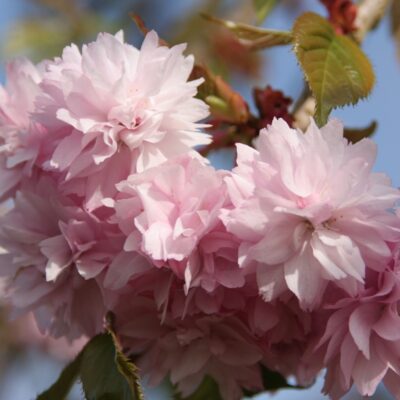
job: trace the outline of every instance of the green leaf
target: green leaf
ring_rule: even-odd
[[[269,369],[265,366],[261,364],[261,373],[264,389],[264,390],[269,391],[275,391],[279,389],[303,389],[303,387],[296,385],[292,385],[287,382],[286,378],[279,373],[280,372],[273,371]]]
[[[72,387],[79,377],[79,373],[81,361],[82,353],[77,356],[75,360],[68,364],[61,373],[57,381],[47,390],[38,396],[36,400],[62,400],[66,399]]]
[[[273,371],[269,369],[264,365],[260,365],[261,371],[261,376],[263,384],[263,391],[270,392],[274,392],[281,389],[305,389],[303,386],[293,385],[287,382],[286,378],[278,372]],[[260,392],[254,392],[247,390],[243,390],[245,397],[251,397],[256,396],[260,394]]]
[[[294,51],[303,70],[308,83],[317,103],[317,108],[315,117],[319,126],[325,124],[332,109],[350,104],[356,104],[359,100],[368,96],[373,88],[375,81],[373,69],[367,57],[356,43],[348,37],[336,34],[331,24],[319,15],[312,13],[305,13],[297,19],[293,27],[294,43]]]
[[[136,400],[144,400],[144,395],[140,384],[139,373],[138,369],[135,364],[128,359],[124,354],[120,348],[116,338],[114,334],[112,333],[114,345],[116,346],[116,361],[117,367],[120,373],[124,376],[127,381],[134,396],[133,399]]]
[[[261,24],[269,14],[275,6],[277,2],[277,0],[253,0],[253,3],[256,13],[257,20],[258,24]]]
[[[198,97],[205,101],[210,106],[210,110],[212,117],[222,121],[235,124],[239,123],[240,124],[247,122],[250,116],[248,106],[244,99],[238,92],[234,91],[230,85],[223,80],[221,76],[215,75],[207,68],[196,65],[192,73],[191,78],[192,79],[204,78],[204,82],[200,86],[198,92]]]
[[[140,388],[136,367],[126,358],[120,350],[114,335],[111,333],[99,334],[91,340],[85,348],[82,354],[81,369],[80,375],[86,400],[143,400],[144,397]]]
[[[275,46],[287,45],[291,43],[293,38],[291,32],[287,31],[281,31],[277,30],[265,29],[241,23],[236,23],[232,21],[220,19],[203,13],[203,17],[212,22],[216,23],[225,27],[235,34],[236,36],[243,45],[252,50],[258,50]]]
[[[355,143],[365,138],[372,136],[375,132],[377,128],[377,124],[378,125],[376,121],[372,121],[369,126],[359,129],[355,129],[345,128],[344,131],[344,137],[350,141],[350,142]]]
[[[267,391],[272,392],[282,389],[305,389],[305,387],[300,386],[296,385],[292,385],[288,383],[285,377],[278,372],[273,371],[269,369],[264,365],[260,365],[262,381],[263,383],[263,391]],[[245,397],[251,397],[255,396],[259,394],[259,392],[255,392],[244,390]]]
[[[206,376],[201,384],[197,390],[191,395],[187,397],[183,397],[179,394],[174,394],[174,400],[223,400],[221,396],[219,391],[218,384],[210,377]]]
[[[221,115],[228,115],[228,114],[230,110],[229,105],[222,99],[214,95],[210,95],[205,98],[206,103],[211,107],[214,113]]]

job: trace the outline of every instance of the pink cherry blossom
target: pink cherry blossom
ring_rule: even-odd
[[[373,395],[379,383],[383,381],[390,392],[398,399],[400,392],[400,316],[399,312],[400,300],[400,285],[399,276],[392,271],[388,271],[372,280],[375,287],[367,287],[357,299],[347,298],[339,300],[333,307],[325,331],[318,344],[317,350],[322,347],[325,351],[324,358],[324,365],[327,369],[324,391],[334,400],[339,399],[354,385],[363,396],[369,396]]]
[[[259,295],[248,299],[245,308],[246,322],[253,336],[260,346],[263,357],[262,364],[272,371],[277,372],[288,379],[295,378],[298,385],[306,387],[312,384],[316,379],[322,368],[321,354],[304,357],[310,346],[310,342],[314,339],[315,331],[319,332],[319,319],[313,314],[301,309],[297,299],[292,293],[288,292],[281,299],[266,303]],[[237,309],[237,316],[244,316]]]
[[[34,110],[35,100],[41,91],[39,85],[42,79],[44,64],[36,66],[26,59],[22,58],[8,63],[6,71],[6,87],[0,87],[0,198],[7,198],[17,187],[22,179],[31,175],[34,164],[38,155],[42,139],[45,134],[43,127],[31,119],[31,114]]]
[[[1,262],[0,272],[7,280],[7,295],[16,315],[29,311],[33,311],[41,331],[47,331],[56,337],[66,336],[72,340],[83,334],[90,336],[102,329],[105,310],[102,292],[99,280],[103,271],[112,265],[122,251],[123,239],[117,226],[109,224],[88,213],[69,199],[61,197],[56,191],[55,181],[44,178],[21,191],[17,192],[14,208],[2,217],[0,234]],[[130,268],[128,262],[124,268]]]
[[[244,314],[244,319],[247,319],[247,310],[249,302],[253,299],[258,296],[258,291],[254,276],[246,277],[246,282],[241,288],[228,288],[221,285],[216,286],[214,290],[210,292],[200,286],[193,287],[187,292],[182,279],[178,278],[172,271],[166,268],[159,269],[154,267],[133,274],[126,285],[117,289],[106,287],[107,291],[107,303],[109,308],[112,309],[122,296],[128,295],[132,297],[145,296],[152,298],[158,310],[164,317],[168,314],[175,319],[184,319],[189,316],[194,316],[198,314],[215,315],[213,314],[222,315],[236,313]]]
[[[29,313],[20,318],[17,319],[10,324],[10,329],[13,335],[12,340],[17,346],[34,346],[57,359],[64,362],[68,362],[79,354],[79,353],[88,341],[88,338],[84,336],[72,342],[63,337],[56,339],[39,331],[37,324],[32,313]]]
[[[83,46],[81,53],[75,44],[65,48],[61,57],[47,65],[45,76],[41,85],[43,92],[38,101],[37,119],[52,132],[53,151],[42,167],[61,172],[65,178],[67,192],[77,191],[79,186],[72,179],[84,180],[84,192],[90,210],[100,206],[102,196],[113,196],[114,185],[136,171],[140,172],[150,167],[158,165],[175,155],[191,152],[193,147],[209,143],[209,136],[198,131],[203,125],[197,123],[208,115],[208,109],[204,102],[194,97],[201,80],[188,81],[194,62],[193,56],[183,56],[185,45],[170,47],[160,46],[156,32],[148,32],[140,50],[124,42],[122,32],[114,36],[106,33],[100,34],[95,42]]]
[[[247,327],[237,318],[230,316],[223,317],[216,315],[211,316],[203,315],[192,317],[174,319],[167,316],[161,326],[160,321],[160,316],[154,306],[153,301],[145,297],[139,298],[131,298],[124,301],[118,313],[122,318],[117,329],[124,343],[134,352],[139,352],[143,354],[138,360],[138,365],[144,376],[148,376],[150,385],[158,385],[167,375],[185,397],[193,393],[207,376],[215,380],[218,384],[223,398],[227,400],[238,400],[242,398],[242,387],[249,389],[260,389],[262,385],[258,363],[261,359],[261,352]],[[132,319],[132,314],[139,317]]]
[[[389,211],[400,197],[400,192],[390,186],[389,179],[384,175],[372,172],[376,149],[372,140],[365,139],[353,145],[343,138],[343,126],[335,119],[319,130],[313,122],[305,134],[289,128],[284,120],[274,120],[273,124],[261,132],[255,150],[243,145],[238,145],[238,164],[231,176],[226,179],[234,209],[224,211],[222,218],[229,232],[234,233],[241,241],[239,261],[243,268],[251,261],[259,262],[258,277],[260,291],[267,301],[275,298],[288,289],[296,295],[304,308],[311,309],[317,307],[329,281],[333,281],[351,295],[356,295],[364,283],[366,267],[380,271],[391,257],[390,243],[400,239],[399,218]]]
[[[210,293],[220,285],[230,289],[243,286],[245,281],[244,274],[239,268],[237,262],[239,243],[232,234],[228,233],[219,218],[220,208],[227,204],[227,193],[224,181],[225,172],[218,171],[205,164],[203,160],[189,156],[181,156],[141,174],[135,174],[117,185],[120,194],[115,203],[116,219],[127,236],[124,248],[127,251],[140,251],[152,260],[156,267],[168,267],[185,283],[186,293],[192,287],[201,287]]]
[[[400,212],[396,207],[400,194],[385,175],[373,172],[376,147],[369,138],[352,145],[343,136],[343,126],[334,119],[320,129],[312,122],[306,133],[290,128],[283,119],[276,120],[259,134],[254,147],[237,144],[237,165],[233,171],[216,170],[194,149],[211,141],[201,122],[209,113],[206,104],[195,97],[202,80],[189,81],[194,62],[192,56],[183,56],[184,44],[169,48],[160,44],[156,33],[149,32],[139,50],[124,42],[122,35],[99,34],[96,41],[82,47],[68,46],[60,57],[35,66],[24,58],[8,64],[6,87],[0,87],[0,202],[9,198],[7,213],[0,210],[0,293],[4,291],[14,316],[32,313],[41,332],[69,342],[79,337],[89,338],[104,330],[104,316],[108,310],[115,315],[115,333],[151,384],[156,385],[168,377],[184,397],[194,393],[208,376],[217,383],[223,399],[239,400],[244,390],[263,390],[262,368],[268,368],[303,385],[309,385],[324,368],[327,372],[324,390],[333,400],[338,400],[354,386],[363,395],[372,395],[380,381],[400,400]]]

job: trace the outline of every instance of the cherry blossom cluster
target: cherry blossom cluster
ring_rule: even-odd
[[[71,340],[103,331],[106,312],[114,313],[116,332],[150,383],[156,385],[168,377],[184,396],[193,393],[207,375],[217,382],[224,400],[240,399],[244,389],[255,392],[263,390],[261,366],[296,379],[299,385],[308,386],[326,369],[324,392],[339,400],[354,384],[362,395],[372,395],[381,381],[400,400],[400,216],[395,207],[400,195],[385,175],[372,172],[377,147],[369,138],[352,145],[343,138],[343,126],[334,119],[320,129],[312,122],[306,133],[290,128],[282,118],[262,129],[253,146],[237,145],[237,166],[231,171],[216,170],[195,149],[210,142],[210,137],[201,131],[208,113],[207,105],[195,97],[202,80],[190,80],[194,59],[183,55],[184,45],[169,48],[159,45],[157,34],[149,32],[140,50],[124,42],[122,35],[100,34],[96,41],[80,48],[73,45],[65,49],[61,57],[34,65],[24,58],[8,64],[6,85],[0,89],[0,196],[9,209],[0,219],[0,273],[6,281],[6,295],[15,315],[32,312],[41,331]]]

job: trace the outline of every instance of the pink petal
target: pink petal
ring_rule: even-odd
[[[367,359],[370,359],[370,339],[371,331],[373,326],[376,322],[379,317],[380,311],[380,306],[377,304],[361,304],[351,315],[349,321],[349,330],[355,342],[358,347],[362,352]]]
[[[321,279],[319,271],[309,246],[306,242],[299,255],[297,255],[284,264],[286,284],[289,288],[299,299],[305,309],[312,309],[316,307],[325,288],[326,282]]]

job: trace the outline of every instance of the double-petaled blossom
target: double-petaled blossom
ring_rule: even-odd
[[[7,279],[6,293],[16,314],[33,311],[41,331],[49,331],[55,337],[66,336],[72,339],[84,334],[90,336],[102,329],[105,309],[100,282],[101,275],[113,262],[122,251],[123,239],[117,226],[109,224],[84,210],[72,201],[56,192],[56,183],[46,177],[16,193],[15,206],[2,217],[0,224],[1,275]]]
[[[209,143],[209,136],[197,130],[204,125],[197,123],[208,115],[208,109],[204,102],[194,97],[201,80],[188,81],[194,62],[192,55],[185,57],[182,53],[186,45],[179,45],[171,48],[160,46],[156,32],[150,32],[146,37],[140,50],[124,42],[122,32],[115,35],[100,34],[95,42],[83,46],[82,52],[74,45],[65,48],[61,57],[47,64],[45,76],[41,84],[43,92],[39,98],[35,118],[51,131],[53,150],[44,164],[44,168],[61,172],[63,177],[64,190],[68,192],[80,192],[87,197],[87,208],[94,209],[100,206],[102,197],[114,194],[115,184],[124,179],[132,172],[139,172],[161,163],[175,155],[190,152],[193,147]]]
[[[243,268],[251,261],[258,261],[258,279],[260,291],[267,301],[275,298],[288,289],[296,295],[305,309],[317,308],[328,282],[333,282],[354,297],[363,286],[366,268],[381,271],[392,255],[389,244],[400,239],[399,218],[389,210],[400,197],[400,191],[391,187],[388,177],[371,171],[375,158],[376,147],[371,140],[365,139],[353,145],[343,138],[343,129],[341,124],[334,120],[320,130],[312,123],[306,133],[289,128],[283,120],[275,120],[268,129],[261,131],[255,150],[245,145],[238,145],[238,165],[230,177],[226,178],[234,208],[224,212],[223,219],[227,229],[241,239],[240,262]]]
[[[331,312],[325,330],[316,347],[317,352],[322,350],[323,357],[323,366],[327,369],[324,390],[332,399],[340,399],[354,384],[359,392],[364,396],[372,396],[382,381],[396,399],[400,397],[400,287],[399,272],[389,270],[380,275],[375,274],[370,283],[357,298],[342,298],[331,306],[326,306]]]
[[[0,277],[15,315],[32,311],[42,332],[71,339],[84,335],[90,337],[102,330],[106,311],[113,312],[116,334],[153,385],[168,377],[186,397],[195,391],[206,378],[217,381],[223,399],[239,400],[244,389],[262,391],[261,366],[294,378],[302,385],[310,384],[322,369],[327,368],[325,392],[336,400],[355,385],[362,395],[371,395],[382,380],[395,397],[400,399],[400,289],[398,255],[400,243],[400,217],[394,210],[400,194],[384,175],[372,172],[377,148],[369,138],[352,145],[343,137],[343,127],[335,119],[319,130],[313,122],[305,133],[290,128],[284,120],[276,120],[259,134],[254,148],[241,144],[237,146],[237,167],[232,171],[217,171],[194,148],[209,143],[209,136],[200,131],[202,119],[207,116],[207,105],[195,97],[201,80],[189,81],[194,59],[183,55],[184,45],[169,48],[160,44],[155,32],[148,33],[140,50],[124,42],[121,35],[100,34],[96,41],[79,49],[74,45],[67,47],[60,58],[35,66],[26,60],[15,61],[8,66],[6,87],[0,87],[0,200],[9,199],[9,211],[0,217]]]
[[[8,63],[6,71],[6,83],[4,87],[0,86],[0,198],[5,199],[14,193],[23,179],[31,176],[33,167],[38,155],[45,133],[44,128],[30,117],[35,108],[35,100],[41,91],[40,86],[44,69],[44,64],[37,66],[33,65],[29,60],[21,58]]]
[[[227,190],[223,179],[226,173],[206,165],[204,160],[187,155],[179,157],[143,173],[131,175],[127,180],[117,185],[120,195],[113,204],[116,211],[116,219],[127,236],[124,247],[125,251],[140,251],[152,261],[155,267],[168,267],[183,281],[187,293],[191,287],[201,287],[210,293],[219,286],[234,288],[243,286],[245,282],[244,273],[240,269],[237,262],[239,244],[232,234],[228,233],[219,218],[220,209],[227,204]]]
[[[242,396],[242,389],[259,390],[262,386],[260,371],[258,363],[262,358],[262,351],[248,328],[240,319],[233,316],[211,315],[200,314],[193,317],[179,318],[175,319],[167,315],[160,324],[161,317],[155,308],[153,301],[145,297],[134,298],[130,296],[122,302],[121,308],[116,311],[121,317],[117,328],[123,343],[127,345],[133,353],[142,354],[138,359],[138,364],[144,376],[147,376],[151,385],[159,385],[165,377],[169,377],[172,383],[177,385],[177,389],[186,397],[193,393],[206,378],[211,378],[218,383],[222,397],[227,400],[239,400]],[[130,318],[131,313],[139,318]]]

